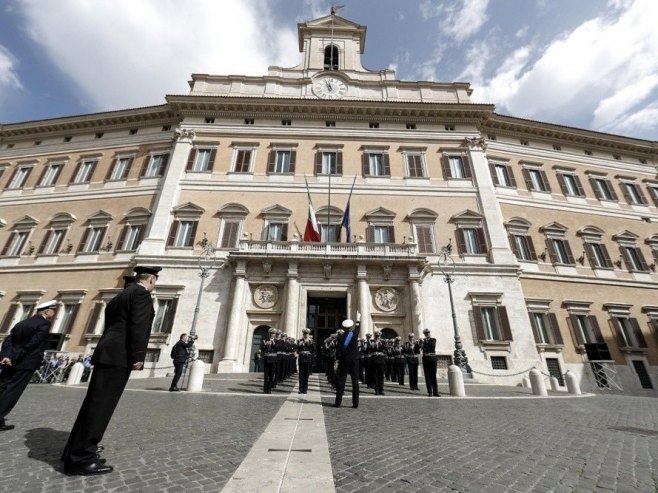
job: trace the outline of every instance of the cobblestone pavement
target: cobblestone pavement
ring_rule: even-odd
[[[658,409],[658,398],[615,396],[568,397],[563,392],[552,395],[566,398],[535,398],[527,388],[467,384],[467,399],[435,398],[388,383],[385,397],[378,397],[365,388],[359,409],[333,408],[333,391],[323,382],[323,411],[335,484],[337,492],[439,492],[578,492],[609,491],[658,492]],[[207,375],[202,394],[166,393],[169,379],[131,380],[103,441],[107,461],[117,469],[112,474],[91,478],[65,476],[58,458],[84,395],[84,389],[32,384],[8,419],[17,429],[0,433],[0,491],[25,492],[185,492],[220,491],[290,394],[296,380],[280,385],[272,395],[262,395],[260,375]],[[440,382],[440,391],[447,392],[446,382]],[[351,403],[348,391],[343,402]]]

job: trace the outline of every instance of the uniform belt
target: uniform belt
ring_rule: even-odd
[[[310,351],[300,351],[299,354],[310,354]]]
[[[384,356],[385,356],[385,354],[381,352],[375,352],[371,354],[375,355]]]
[[[431,353],[427,352],[429,353],[424,353],[423,356],[426,356],[435,355],[437,354],[433,352]]]

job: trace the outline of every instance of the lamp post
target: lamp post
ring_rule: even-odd
[[[438,255],[438,267],[448,286],[449,295],[454,333],[454,343],[455,347],[453,360],[455,365],[459,367],[463,373],[471,374],[471,368],[468,362],[468,359],[462,345],[462,343],[457,323],[451,286],[454,281],[454,274],[456,266],[454,261],[451,256],[452,248],[451,241],[446,246],[442,247]]]

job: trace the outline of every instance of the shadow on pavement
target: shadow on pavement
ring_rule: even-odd
[[[61,471],[63,467],[60,458],[69,436],[69,432],[65,431],[55,430],[51,428],[35,428],[26,431],[25,438],[25,444],[29,451],[27,456],[51,465],[56,470]]]

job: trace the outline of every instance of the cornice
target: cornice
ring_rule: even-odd
[[[481,129],[483,133],[501,134],[534,138],[555,143],[562,143],[610,150],[623,151],[644,156],[648,155],[655,159],[658,152],[658,142],[593,131],[584,129],[502,115],[492,112],[488,118],[483,122]]]

